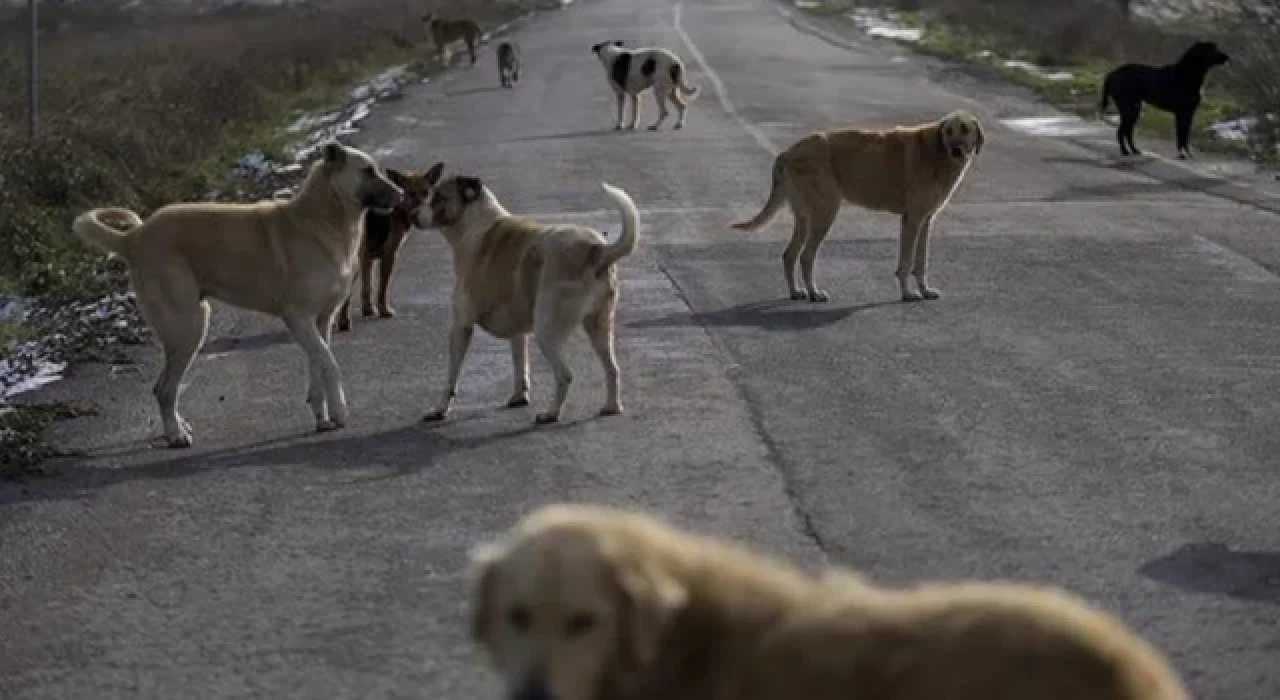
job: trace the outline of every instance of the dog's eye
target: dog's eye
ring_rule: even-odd
[[[518,632],[523,632],[528,630],[531,624],[531,615],[528,609],[521,606],[510,608],[507,615],[509,625]]]
[[[961,135],[967,136],[969,132],[968,125],[962,123],[959,128]]]
[[[565,624],[565,636],[571,638],[578,637],[590,631],[595,625],[595,617],[589,613],[578,613],[569,617]]]

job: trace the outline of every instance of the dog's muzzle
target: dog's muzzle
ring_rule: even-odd
[[[964,158],[966,154],[963,148],[954,146],[949,150],[953,158],[960,159]]]

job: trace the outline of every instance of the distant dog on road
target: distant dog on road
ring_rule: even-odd
[[[470,19],[447,20],[439,18],[433,13],[427,13],[422,18],[436,47],[440,64],[444,66],[448,63],[447,46],[457,40],[462,39],[466,44],[470,59],[470,65],[475,65],[476,61],[475,47],[482,35],[482,31],[477,23]]]
[[[549,504],[523,517],[501,538],[473,549],[468,624],[470,635],[505,685],[503,697],[536,700],[1190,700],[1190,695],[1167,658],[1120,619],[1055,586],[1001,582],[930,582],[890,587],[875,584],[848,570],[833,569],[816,576],[735,543],[682,530],[647,515],[603,506]]]
[[[686,72],[683,63],[673,52],[662,48],[625,48],[621,40],[596,43],[592,48],[604,67],[617,100],[617,116],[616,131],[623,128],[626,101],[629,97],[632,104],[632,114],[628,129],[635,129],[638,118],[639,94],[651,87],[660,110],[659,118],[648,130],[657,130],[670,113],[666,103],[669,98],[676,106],[679,115],[674,128],[681,129],[684,125],[688,103],[685,98],[695,99],[700,88],[688,86],[684,80]]]
[[[929,286],[926,279],[929,238],[936,214],[945,206],[985,143],[984,129],[975,115],[961,109],[932,122],[883,130],[850,128],[813,132],[778,155],[773,162],[771,190],[764,208],[750,221],[731,224],[732,228],[751,231],[769,222],[785,202],[791,206],[795,227],[783,256],[784,275],[792,299],[826,302],[829,295],[815,284],[814,265],[818,251],[844,202],[901,216],[897,277],[903,302],[940,298],[939,291]],[[798,257],[803,276],[804,290],[795,285],[794,270]],[[914,276],[919,291],[909,289],[908,276]]]
[[[412,212],[428,198],[434,183],[439,180],[440,171],[422,174],[413,172],[404,173],[388,168],[386,174],[390,180],[403,190],[404,196],[390,213],[370,209],[366,212],[364,222],[364,236],[360,257],[360,270],[362,305],[361,310],[363,316],[370,317],[376,312],[372,289],[372,282],[374,263],[378,268],[377,315],[385,319],[396,316],[389,299],[389,290],[398,255],[412,228]],[[341,332],[349,331],[351,326],[350,307],[352,294],[348,294],[337,316],[337,330]]]
[[[558,422],[573,376],[562,356],[564,344],[577,325],[583,327],[602,365],[607,387],[607,399],[600,415],[621,414],[619,372],[614,349],[615,312],[619,291],[617,263],[636,248],[639,226],[639,213],[627,193],[606,183],[601,185],[623,215],[622,235],[611,244],[598,232],[582,226],[563,224],[548,225],[511,215],[479,178],[459,174],[436,186],[428,207],[420,207],[415,214],[416,226],[439,228],[453,251],[455,278],[449,347],[448,383],[436,409],[423,418],[427,421],[442,421],[449,413],[476,324],[496,337],[510,340],[515,382],[507,407],[526,406],[529,402],[528,334],[533,333],[556,378],[555,397],[550,409],[535,416],[538,424]]]
[[[294,197],[248,204],[181,203],[164,206],[144,222],[137,214],[122,208],[93,209],[76,217],[72,230],[85,241],[125,259],[142,314],[164,350],[164,368],[154,387],[169,447],[191,447],[192,430],[176,409],[182,382],[205,338],[210,314],[209,297],[234,306],[281,317],[310,363],[307,401],[314,413],[317,432],[344,427],[348,410],[339,368],[329,347],[333,317],[349,293],[360,245],[363,213],[368,209],[390,210],[403,194],[366,153],[334,142],[324,146],[322,159],[314,165]]]
[[[1114,102],[1120,117],[1116,137],[1123,155],[1140,155],[1141,151],[1134,144],[1133,133],[1140,116],[1144,102],[1157,108],[1174,114],[1178,157],[1183,160],[1191,157],[1190,144],[1191,127],[1196,112],[1201,102],[1203,88],[1208,72],[1214,67],[1229,63],[1230,57],[1213,42],[1199,41],[1191,45],[1175,63],[1157,67],[1135,63],[1124,64],[1113,69],[1104,77],[1099,108],[1099,116],[1106,108],[1109,100]]]
[[[521,64],[521,55],[518,47],[514,42],[504,41],[497,48],[497,58],[501,85],[506,88],[511,88],[519,79]]]

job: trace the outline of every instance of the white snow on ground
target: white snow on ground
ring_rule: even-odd
[[[1068,71],[1051,71],[1029,62],[1018,60],[1005,60],[1003,63],[1004,67],[1014,69],[1025,71],[1040,78],[1054,82],[1060,82],[1069,81],[1074,78],[1074,74]]]
[[[1003,124],[1017,131],[1033,135],[1056,137],[1092,134],[1108,131],[1109,127],[1103,123],[1087,121],[1079,117],[1070,115],[1060,116],[1012,118],[1000,120]]]
[[[870,36],[875,37],[907,42],[918,42],[923,38],[924,29],[908,27],[898,20],[894,12],[867,8],[856,8],[847,15],[856,25]]]

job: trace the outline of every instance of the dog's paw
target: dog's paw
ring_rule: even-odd
[[[184,433],[177,436],[164,438],[164,444],[167,449],[182,449],[191,448],[194,442],[192,436],[188,433]]]
[[[924,297],[919,292],[911,291],[907,291],[902,294],[901,300],[904,302],[916,302],[924,300]]]
[[[646,128],[650,131],[656,131],[660,128],[658,124],[654,124]]]
[[[422,422],[443,422],[447,417],[447,411],[441,410],[435,410],[428,413],[422,418]]]
[[[555,423],[559,422],[559,414],[552,412],[544,412],[542,413],[538,413],[535,417],[535,425],[543,425]]]
[[[683,129],[684,125],[684,123],[683,122],[679,122],[674,125],[674,129],[677,130]]]
[[[615,131],[619,131],[623,129],[623,125],[621,124],[617,124],[614,128]]]
[[[530,404],[530,399],[527,393],[520,394],[516,394],[509,398],[505,405],[508,408],[517,408],[527,406]]]
[[[599,416],[612,416],[621,415],[623,412],[623,407],[619,402],[614,404],[606,404],[599,412]]]
[[[374,315],[375,311],[374,307],[370,305],[371,306],[362,306],[361,311],[362,316],[366,317],[370,317]]]
[[[935,300],[940,299],[940,293],[938,289],[929,287],[925,287],[920,290],[921,297],[926,300]]]
[[[798,301],[805,301],[809,299],[808,293],[803,290],[795,289],[790,292],[790,299]]]
[[[816,289],[807,293],[806,298],[811,302],[828,302],[830,298],[828,293],[826,291]]]
[[[377,315],[381,318],[392,318],[396,316],[395,310],[389,307],[385,307],[378,310]]]
[[[346,332],[350,331],[351,327],[350,320],[348,319],[340,319],[335,325],[336,330],[339,332]]]
[[[330,418],[331,419],[319,420],[316,422],[315,431],[317,433],[324,433],[338,430],[344,427],[345,423],[341,421]]]

